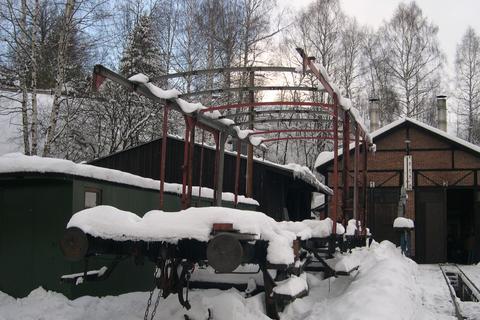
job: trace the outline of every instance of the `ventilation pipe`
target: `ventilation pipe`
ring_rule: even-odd
[[[369,108],[370,128],[370,132],[376,131],[380,128],[379,109],[379,99],[377,98],[370,98],[369,101]]]
[[[437,97],[437,128],[446,132],[447,132],[447,109],[446,98],[448,98],[444,95],[440,95],[438,96]]]

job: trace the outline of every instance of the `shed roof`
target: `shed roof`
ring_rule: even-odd
[[[27,156],[20,153],[10,153],[0,157],[0,173],[56,173],[65,174],[122,184],[147,189],[156,190],[160,190],[160,181],[143,177],[117,170],[104,168],[86,164],[79,164],[68,160],[42,157],[36,156]],[[175,183],[164,183],[165,192],[178,194],[182,194],[182,185]],[[242,196],[238,196],[238,201],[242,203],[250,204],[258,206],[259,204],[256,200]],[[202,190],[202,197],[209,198],[213,198],[213,189],[203,187]],[[227,201],[233,201],[234,197],[233,193],[223,193],[223,199]],[[199,187],[193,187],[192,191],[194,196],[198,196],[199,192]]]
[[[396,128],[408,123],[428,131],[438,136],[464,148],[480,156],[480,147],[444,131],[414,119],[406,117],[403,117],[371,133],[371,137],[375,143],[375,139],[380,137],[386,134]],[[322,151],[318,156],[315,163],[315,167],[318,171],[328,165],[333,159],[333,151]],[[355,144],[351,142],[350,146],[350,150],[353,150],[355,148]],[[342,155],[343,151],[340,147],[338,154]]]
[[[286,164],[284,165],[280,164],[260,158],[254,157],[254,162],[260,165],[264,165],[271,168],[275,169],[279,171],[294,177],[300,179],[312,187],[319,192],[331,195],[333,194],[333,190],[318,180],[314,173],[307,167],[299,164],[293,163]],[[161,138],[154,140],[113,153],[109,155],[98,158],[91,161],[88,163],[94,163],[95,161],[107,158],[113,155],[121,154],[122,153],[139,147],[153,142],[162,139]],[[184,142],[183,138],[175,135],[168,135],[168,139],[180,141]],[[232,156],[236,156],[237,152],[233,151],[225,150],[225,155]],[[203,147],[211,150],[215,150],[215,147],[204,143]],[[243,158],[246,158],[245,154],[240,156]],[[200,145],[199,143],[195,143],[196,145]]]

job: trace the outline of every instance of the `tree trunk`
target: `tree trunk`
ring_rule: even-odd
[[[64,22],[64,26],[60,35],[57,60],[57,64],[56,85],[54,91],[54,96],[49,124],[46,135],[46,140],[43,152],[43,156],[49,156],[51,152],[51,147],[54,141],[55,133],[60,107],[62,89],[64,85],[66,64],[65,58],[72,22],[75,4],[75,0],[68,0],[65,7]]]
[[[21,17],[19,22],[20,26],[20,39],[21,43],[20,48],[20,52],[17,54],[22,61],[21,71],[20,78],[20,83],[22,94],[21,106],[22,118],[22,129],[24,145],[24,153],[29,156],[30,152],[29,131],[28,108],[28,94],[27,85],[28,63],[27,59],[25,59],[24,50],[26,47],[27,40],[26,29],[27,31],[26,25],[27,5],[26,0],[22,0],[21,5]]]
[[[37,110],[37,72],[38,68],[37,53],[37,41],[38,25],[38,21],[40,10],[39,0],[35,0],[35,9],[32,23],[31,42],[31,50],[32,72],[32,79],[31,106],[32,110],[31,129],[30,133],[31,135],[31,144],[32,142],[31,153],[32,155],[36,155],[38,152],[38,130],[37,125],[38,121]]]

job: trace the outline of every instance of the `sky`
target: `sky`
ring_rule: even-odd
[[[478,14],[480,11],[480,0],[416,0],[417,3],[429,19],[439,27],[439,38],[440,44],[446,56],[449,69],[452,69],[457,44],[461,39],[468,25],[473,27],[480,34],[480,20]],[[410,1],[388,0],[340,0],[342,7],[347,15],[356,17],[359,22],[375,28],[381,25],[383,21],[389,20],[399,3]],[[288,7],[301,8],[309,4],[313,0],[278,0],[280,6]]]

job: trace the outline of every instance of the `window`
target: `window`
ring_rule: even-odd
[[[86,188],[84,194],[84,207],[87,208],[91,208],[101,204],[101,191],[100,189],[92,188]]]

